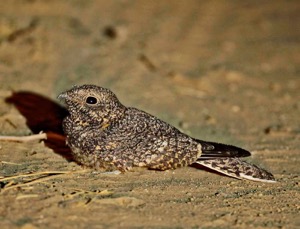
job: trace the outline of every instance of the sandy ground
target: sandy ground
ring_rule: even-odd
[[[44,131],[55,136],[45,142],[36,141],[24,143],[0,141],[0,228],[232,228],[300,228],[300,151],[300,80],[299,76],[300,52],[300,1],[147,1],[128,0],[112,1],[80,0],[68,1],[10,0],[0,6],[0,134],[22,136]],[[164,172],[142,170],[121,175],[104,174],[82,168],[70,159],[70,153],[62,138],[61,121],[65,114],[56,97],[62,91],[83,83],[96,84],[112,89],[124,104],[140,108],[172,124],[188,134],[201,139],[237,145],[254,152],[249,160],[273,172],[278,182],[274,184],[240,181],[190,167]]]

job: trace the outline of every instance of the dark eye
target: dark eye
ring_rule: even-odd
[[[86,103],[89,104],[96,104],[97,102],[97,98],[90,96],[86,98]]]

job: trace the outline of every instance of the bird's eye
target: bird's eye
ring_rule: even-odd
[[[92,105],[97,103],[97,98],[90,96],[86,98],[86,103],[88,104],[92,104]]]

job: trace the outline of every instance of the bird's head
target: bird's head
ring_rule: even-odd
[[[75,86],[71,89],[59,95],[58,98],[64,100],[67,108],[71,116],[71,118],[80,120],[88,124],[96,124],[104,125],[108,124],[117,119],[123,114],[126,109],[126,107],[121,104],[115,94],[108,89],[100,87],[93,85],[83,85],[81,86]]]

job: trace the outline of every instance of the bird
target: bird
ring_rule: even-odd
[[[75,161],[84,166],[105,171],[119,171],[123,173],[138,167],[144,167],[151,170],[171,170],[186,166],[191,166],[197,168],[200,166],[221,174],[238,179],[265,182],[276,182],[274,176],[266,170],[242,160],[240,158],[251,156],[250,152],[236,146],[200,140],[189,136],[173,126],[150,114],[136,108],[124,106],[117,97],[111,90],[99,86],[85,84],[87,85],[74,86],[70,89],[60,94],[58,98],[63,101],[69,113],[64,119],[62,124],[64,132],[66,136],[66,143],[70,148]]]

